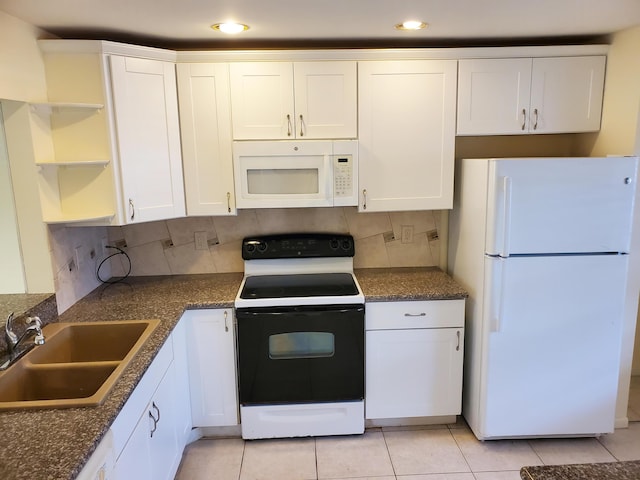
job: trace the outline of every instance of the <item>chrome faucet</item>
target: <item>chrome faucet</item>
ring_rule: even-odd
[[[9,353],[13,353],[19,345],[31,332],[35,332],[34,343],[37,345],[41,345],[45,343],[45,338],[42,332],[42,324],[40,318],[36,316],[27,318],[27,323],[28,325],[24,332],[18,337],[16,333],[13,331],[14,313],[12,312],[7,319],[5,327],[5,335],[7,343],[7,346]]]

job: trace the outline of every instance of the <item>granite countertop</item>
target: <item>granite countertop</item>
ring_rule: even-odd
[[[520,472],[521,480],[583,480],[587,479],[592,480],[636,480],[640,478],[640,461],[624,461],[620,462],[591,464],[583,464],[523,467]]]
[[[47,294],[0,294],[0,313],[2,316],[0,319],[0,323],[4,322],[10,313],[15,312],[16,316],[25,313],[42,302],[52,297],[52,292]]]
[[[355,269],[355,275],[365,296],[365,302],[398,301],[427,300],[441,300],[466,298],[469,294],[449,276],[437,267],[412,267],[410,268],[391,268]]]
[[[133,277],[122,283],[101,286],[60,315],[57,321],[66,322],[148,319],[156,318],[162,321],[131,362],[102,404],[96,407],[61,409],[27,410],[0,412],[0,479],[13,480],[49,478],[59,480],[75,478],[106,432],[186,309],[209,308],[232,308],[242,277],[240,273],[150,277]],[[409,268],[405,269],[362,269],[355,272],[367,301],[420,300],[465,298],[467,293],[438,268]]]

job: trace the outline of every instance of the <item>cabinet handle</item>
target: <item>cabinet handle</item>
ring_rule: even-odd
[[[130,220],[132,220],[133,221],[135,217],[135,209],[133,200],[130,198],[129,198],[130,216]]]
[[[538,125],[538,109],[534,109],[534,113],[535,119],[533,129],[536,130]]]
[[[287,115],[287,136],[291,136],[292,132],[291,116],[288,113]]]
[[[227,332],[229,331],[227,322],[227,318],[228,314],[226,310],[224,312],[224,316],[225,332]]]
[[[405,313],[404,316],[407,317],[422,317],[426,316],[426,313],[424,312],[420,312],[422,313]]]
[[[365,189],[364,188],[362,192],[363,194],[363,210],[366,210],[367,208],[367,190]]]
[[[525,130],[526,122],[526,109],[522,109],[522,115],[523,117],[522,121],[521,130],[523,131]]]
[[[226,192],[227,200],[228,213],[231,213],[230,199],[231,195],[230,192]]]
[[[148,415],[153,421],[153,426],[150,431],[150,437],[152,438],[157,429],[157,425],[158,421],[153,415],[150,410],[149,412],[148,410]]]
[[[159,424],[160,418],[160,411],[155,402],[152,402],[152,408],[156,410],[157,414],[157,420],[156,420]]]
[[[300,121],[300,137],[304,136],[304,123],[303,116],[301,113],[299,117]]]
[[[457,339],[456,351],[459,351],[460,349],[460,340],[461,336],[460,331],[456,331]]]

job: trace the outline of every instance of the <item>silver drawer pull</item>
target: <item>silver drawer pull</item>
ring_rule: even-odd
[[[407,317],[422,317],[426,316],[426,313],[424,312],[422,312],[417,314],[409,313],[405,313],[404,316]]]

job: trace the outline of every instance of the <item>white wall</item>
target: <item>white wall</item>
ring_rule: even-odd
[[[37,39],[45,37],[46,33],[31,25],[0,11],[0,73],[0,98],[27,101],[39,101],[46,100],[46,86],[43,61],[37,45]]]
[[[598,156],[619,154],[624,155],[636,155],[640,152],[638,145],[640,94],[640,26],[616,34],[613,38],[608,55],[602,124],[600,133],[596,137],[583,136],[583,148],[593,156]],[[640,340],[636,341],[637,337],[635,333],[638,313],[638,293],[640,289],[640,188],[638,188],[630,260],[630,273],[621,356],[621,366],[616,417],[617,426],[625,426],[627,419],[627,413],[630,377],[633,364],[636,373],[640,373],[640,357],[633,361],[634,342],[640,351]]]
[[[24,102],[46,100],[47,96],[44,64],[37,43],[37,39],[48,37],[46,33],[18,19],[0,11],[0,97],[3,101],[3,110],[6,135],[19,235],[25,270],[26,290],[30,293],[49,293],[54,291],[54,286],[46,225],[41,220],[39,194],[35,188],[37,175],[34,160],[34,144],[32,140],[28,107]]]
[[[26,292],[26,285],[23,271],[19,232],[16,219],[15,206],[8,155],[5,140],[3,118],[0,104],[0,248],[4,256],[2,271],[0,278],[0,293],[14,294]]]

